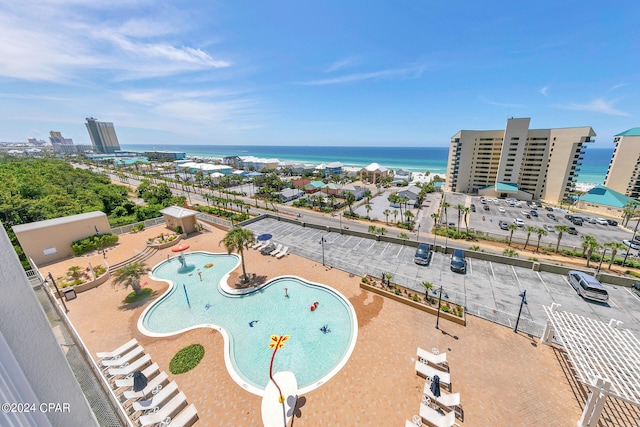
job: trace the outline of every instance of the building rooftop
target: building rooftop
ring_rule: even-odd
[[[169,215],[175,218],[184,218],[188,217],[193,216],[197,213],[196,212],[176,206],[171,206],[161,210],[160,213],[164,214]]]
[[[601,185],[597,185],[579,198],[580,201],[619,208],[623,208],[627,203],[635,200],[622,194]]]
[[[106,217],[106,213],[99,211],[92,212],[74,215],[52,219],[34,222],[26,224],[17,225],[12,227],[15,233],[19,233],[65,224],[88,219]]]
[[[615,135],[613,135],[617,137],[620,136],[640,136],[640,127],[636,127]]]

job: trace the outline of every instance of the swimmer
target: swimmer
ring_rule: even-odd
[[[208,302],[205,306],[205,310],[209,310],[207,309],[211,308],[212,305],[209,303]]]
[[[202,280],[202,274],[199,270],[198,273],[198,275],[201,282]]]
[[[289,298],[288,292],[288,288],[284,288],[284,296],[287,298]]]
[[[255,327],[254,326],[258,321],[259,320],[256,320],[249,322],[249,326],[251,327]]]

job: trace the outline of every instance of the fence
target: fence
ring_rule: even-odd
[[[196,218],[213,224],[218,225],[224,228],[229,229],[234,225],[231,221],[204,213],[200,212],[196,212]]]
[[[145,229],[146,228],[166,223],[164,217],[159,217],[157,218],[149,219],[142,222],[133,223],[118,227],[112,228],[112,233],[115,234],[120,235],[124,234],[129,233],[132,229],[140,224],[144,224]]]

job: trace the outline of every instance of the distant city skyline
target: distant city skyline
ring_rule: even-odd
[[[527,4],[499,2],[369,2],[361,0],[306,3],[287,1],[262,2],[189,0],[184,2],[123,0],[105,3],[85,0],[27,0],[11,3],[3,0],[0,10],[0,141],[21,142],[31,138],[47,140],[51,130],[59,131],[78,144],[91,144],[83,119],[92,116],[114,124],[121,144],[259,145],[394,146],[447,146],[456,131],[502,129],[508,117],[531,118],[531,129],[591,126],[596,133],[594,148],[613,147],[613,135],[640,126],[638,58],[636,51],[640,37],[635,29],[640,3],[617,1],[601,4],[543,1]]]

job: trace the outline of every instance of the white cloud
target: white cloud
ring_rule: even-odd
[[[427,69],[427,66],[418,66],[406,68],[384,70],[375,72],[350,74],[328,79],[323,79],[297,83],[299,84],[312,86],[321,85],[339,84],[367,80],[375,80],[399,78],[409,78],[413,79],[421,77],[422,73]]]
[[[329,73],[341,70],[347,68],[353,67],[359,64],[359,60],[352,58],[348,58],[336,61],[328,66],[323,72]]]
[[[548,86],[545,86],[541,88],[540,91],[541,94],[546,97],[547,95],[548,97]]]
[[[618,99],[608,101],[602,98],[598,98],[588,103],[583,104],[575,103],[571,103],[564,105],[557,106],[560,108],[572,110],[588,111],[611,115],[624,116],[629,116],[629,114],[614,107],[614,104],[620,100]]]

